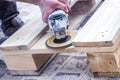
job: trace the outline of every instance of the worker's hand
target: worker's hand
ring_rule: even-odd
[[[38,6],[39,5],[40,6],[42,13],[42,17],[44,22],[48,23],[48,17],[51,13],[57,9],[61,9],[65,11],[67,13],[70,11],[69,0],[39,0]]]

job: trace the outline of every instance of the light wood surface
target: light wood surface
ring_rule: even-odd
[[[34,71],[42,68],[47,61],[54,55],[50,54],[32,54],[34,55],[30,54],[26,54],[28,55],[17,55],[3,56],[6,64],[7,65],[7,69],[10,70],[27,70],[25,71],[30,70],[34,70]]]
[[[17,55],[8,56],[4,56],[5,62],[7,66],[8,70],[37,70],[36,66],[33,59],[31,54],[27,55],[21,55],[17,56]]]
[[[41,36],[43,36],[47,30],[48,26],[42,21],[41,14],[40,17],[37,17],[36,15],[35,19],[34,19],[25,25],[19,30],[14,34],[6,41],[1,45],[1,48],[6,49],[8,49],[12,51],[8,51],[8,54],[11,54],[9,55],[7,56],[3,54],[7,53],[3,51],[2,53],[5,60],[6,65],[7,63],[7,68],[10,70],[15,71],[15,70],[19,72],[21,73],[19,74],[26,74],[31,75],[28,73],[33,71],[32,70],[34,71],[42,68],[44,64],[49,60],[47,59],[50,59],[53,54],[31,54],[31,52],[28,53],[30,54],[25,55],[21,53],[20,55],[11,55],[12,54],[9,52],[15,53],[12,50],[29,50],[29,47],[30,49],[32,45],[36,43],[37,40],[38,42],[38,38],[39,40]],[[20,70],[22,71],[19,71]],[[23,71],[24,70],[26,71]]]
[[[28,49],[37,41],[42,37],[40,36],[44,36],[42,35],[46,33],[45,32],[49,29],[48,28],[47,24],[42,21],[41,11],[39,11],[40,15],[35,17],[34,18],[34,19],[30,21],[30,22],[26,24],[19,30],[8,39],[2,44],[0,46],[1,48],[12,49],[16,49],[23,50],[21,49],[25,50],[23,49]],[[71,7],[79,0],[71,0],[71,4],[70,2]]]
[[[39,16],[38,18],[36,18],[32,20],[26,24],[19,30],[15,33],[2,44],[1,43],[0,47],[2,47],[10,49],[28,49],[40,38],[43,33],[43,29],[44,31],[45,27],[47,24],[45,24],[42,20],[42,18],[41,20]]]
[[[103,4],[101,6],[94,14],[81,30],[80,30],[78,34],[73,41],[73,45],[76,46],[89,47],[87,46],[95,47],[100,46],[102,47],[107,46],[111,46],[115,45],[119,42],[120,32],[120,25],[119,20],[120,22],[120,15],[119,17],[120,11],[120,4],[119,6],[120,1],[118,0],[105,0]]]
[[[32,49],[27,50],[20,48],[23,50],[19,50],[18,48],[18,50],[13,48],[11,49],[8,48],[4,46],[2,47],[3,49],[3,51],[13,51],[13,53],[12,53],[8,55],[15,54],[14,52],[23,54],[28,53],[35,54],[37,53],[38,55],[40,51],[42,55],[42,53],[43,53],[47,54],[45,53],[54,53],[67,52],[71,52],[75,51],[74,52],[86,51],[90,52],[88,51],[96,52],[101,51],[105,52],[103,51],[107,52],[116,50],[115,49],[114,46],[108,47],[102,47],[104,48],[100,47],[86,47],[88,48],[84,47],[79,48],[73,47],[74,46],[68,48],[60,49],[55,50],[47,48],[45,44],[45,41],[52,35],[50,34],[44,34],[43,37],[40,38],[38,42],[35,43],[37,44],[32,45],[34,46],[30,48]],[[79,27],[78,25],[82,24],[80,23],[82,22],[88,17],[86,16],[91,16],[93,12],[97,9],[100,3],[102,3],[102,0],[96,0],[96,3],[94,0],[90,0],[87,2],[78,2],[74,7],[73,5],[72,12],[70,14],[70,23],[69,30],[78,29]],[[2,55],[4,55],[8,54],[6,53],[4,54]]]
[[[109,53],[90,53],[86,54],[88,55],[88,60],[89,58],[90,65],[92,72],[120,72],[120,68],[118,66],[116,60],[116,56],[114,55],[118,53],[114,52],[112,53],[107,54]]]
[[[98,53],[101,49],[102,51],[100,52],[107,51],[114,51],[117,49],[113,47],[115,46],[107,47],[103,47],[105,48],[101,47],[101,48],[99,47],[95,48],[97,47],[80,48],[76,48],[73,46],[72,46],[68,48],[54,50],[50,49],[45,46],[45,41],[52,35],[50,34],[44,34],[35,44],[29,47],[25,48],[19,45],[19,47],[17,48],[9,46],[8,47],[6,43],[5,43],[3,43],[2,46],[3,55],[7,64],[8,68],[8,69],[13,70],[35,70],[39,68],[40,68],[41,65],[45,63],[44,62],[42,63],[39,62],[43,59],[45,59],[42,61],[46,61],[51,55],[51,54],[55,53],[65,52],[64,51],[69,53],[71,52],[75,52],[88,51],[86,50],[92,51],[99,50]],[[97,1],[99,2],[95,4],[94,0],[91,0],[87,2],[80,2],[76,4],[78,5],[76,6],[74,6],[76,9],[75,9],[73,7],[73,11],[74,13],[70,13],[70,28],[68,29],[76,29],[80,27],[77,25],[81,24],[81,20],[83,22],[87,17],[89,15],[93,13],[96,8],[98,8],[98,6],[101,2],[101,0]],[[44,55],[46,54],[47,56],[49,52],[50,55],[48,57],[46,56],[41,56],[43,53]],[[81,11],[77,10],[77,6],[83,10]],[[40,57],[37,57],[38,55],[39,54]],[[13,57],[15,60],[15,61],[12,59]],[[25,64],[26,65],[21,65],[21,64]],[[31,67],[28,66],[31,64]],[[18,66],[18,62],[20,63]],[[76,10],[77,11],[75,13],[75,10]],[[82,9],[81,7],[82,7],[84,8]],[[29,45],[27,44],[26,44],[27,46]],[[25,61],[25,62],[22,61],[26,60]],[[81,18],[83,19],[78,19]],[[36,56],[37,58],[34,57]],[[34,30],[33,32],[35,32]],[[34,39],[36,39],[35,37]],[[30,41],[29,43],[31,43]],[[11,40],[12,42],[12,39]],[[35,60],[36,59],[38,60]],[[29,61],[31,62],[28,62]],[[12,64],[14,65],[11,65]]]

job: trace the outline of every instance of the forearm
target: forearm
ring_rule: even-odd
[[[40,0],[5,0],[8,1],[16,1],[25,2],[33,4],[38,4],[38,2],[42,1]]]
[[[43,21],[47,23],[48,22],[48,18],[51,13],[57,9],[60,9],[66,12],[67,13],[69,13],[70,9],[69,2],[69,0],[6,0],[9,1],[18,1],[30,3],[38,5],[41,9],[42,17]]]

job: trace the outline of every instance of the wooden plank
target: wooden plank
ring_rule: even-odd
[[[119,77],[120,77],[120,73],[118,72],[94,72],[93,75],[94,73],[94,77],[108,77],[106,78],[110,77],[112,78]]]
[[[43,66],[52,56],[51,54],[42,54],[44,55],[40,54],[35,55],[34,53],[34,55],[28,54],[26,55],[21,55],[17,56],[19,55],[4,56],[3,56],[5,60],[5,62],[7,66],[8,70],[15,70],[20,71],[18,70],[23,70],[28,71],[26,70],[30,71],[35,70],[33,71],[41,69]]]
[[[115,55],[116,58],[116,62],[119,69],[120,67],[120,42],[119,44],[118,51]]]
[[[45,43],[47,39],[51,36],[52,36],[52,35],[48,33],[49,34],[44,35],[30,50],[5,50],[1,51],[1,53],[5,52],[4,53],[3,55],[7,56],[10,55],[8,56],[13,55],[20,55],[35,54],[53,54],[66,52],[69,53],[76,52],[80,52],[95,53],[103,53],[103,52],[107,53],[112,52],[114,52],[118,49],[114,46],[110,47],[76,47],[72,46],[68,48],[58,49],[51,49],[46,47]]]
[[[7,50],[9,51],[4,51],[4,54],[1,54],[6,56],[15,55],[21,55],[34,54],[51,54],[64,53],[62,52],[68,53],[77,52],[75,53],[82,52],[95,53],[103,53],[103,52],[107,53],[116,51],[116,49],[113,45],[113,47],[90,47],[84,48],[86,47],[80,48],[79,48],[72,46],[72,47],[61,49],[47,49],[47,50],[44,48],[39,48],[39,47],[35,49],[27,50],[19,50],[13,51]],[[42,52],[42,53],[39,52],[43,51]]]
[[[33,59],[31,54],[27,55],[21,55],[17,56],[17,55],[8,56],[4,56],[4,59],[7,66],[8,70],[37,70],[36,66]]]
[[[100,52],[96,53],[87,53],[88,58],[91,69],[95,77],[120,77],[120,41],[118,45],[117,43],[117,50],[113,52],[105,53],[98,53]]]
[[[77,52],[83,51],[94,52],[100,52],[98,51],[103,52],[107,52],[111,51],[111,52],[115,50],[116,48],[113,47],[115,46],[109,47],[86,47],[88,48],[84,47],[78,48],[72,46],[72,47],[62,49],[58,49],[56,50],[50,49],[45,46],[45,41],[52,35],[50,34],[46,34],[42,37],[41,38],[30,50],[18,50],[14,49],[16,50],[12,49],[13,50],[4,48],[3,51],[9,51],[10,53],[10,51],[14,52],[9,54],[6,52],[2,55],[7,55],[16,54],[16,53],[18,54],[22,52],[22,54],[27,54],[31,53],[32,54],[37,54],[35,53],[39,54],[39,52],[43,52],[40,54],[44,53],[46,54],[47,53],[53,53],[68,52],[74,52],[72,51]],[[84,13],[85,15],[85,11],[83,10],[89,10],[87,8],[90,6],[88,5],[92,5],[94,1],[90,0],[89,2],[80,2],[79,5],[77,3],[77,5],[79,8],[82,7],[82,6],[79,6],[80,4],[82,5],[84,5],[83,4],[87,6],[84,6],[83,7],[83,9],[80,13],[79,10],[75,12],[76,11],[72,10],[76,13],[74,14],[73,15],[73,19],[72,16],[71,14],[70,23],[70,28],[72,29],[76,29],[76,26],[76,25],[80,24],[75,22],[78,20],[80,20],[78,19],[80,18],[84,18],[82,17]],[[97,7],[98,9],[99,4],[103,1],[101,0],[96,0],[98,1],[95,5],[94,3],[94,7],[91,8],[88,12],[86,11],[86,15],[87,14],[89,13],[89,17],[91,12],[92,14]],[[74,16],[75,18],[75,15],[79,15],[79,17],[79,18],[76,18],[77,20],[75,20]],[[74,22],[75,24],[74,24],[75,26],[73,26],[73,24]],[[84,11],[83,13],[81,12]],[[76,7],[75,5],[74,7]]]
[[[45,30],[44,26],[46,26],[46,25],[40,18],[39,16],[38,18],[36,18],[32,20],[28,23],[26,24],[15,33],[9,38],[4,42],[2,42],[4,43],[0,45],[0,47],[3,47],[9,49],[28,49],[40,38],[43,33],[44,28]]]
[[[108,46],[112,46],[118,43],[119,42],[118,40],[120,36],[120,25],[119,20],[120,22],[120,15],[119,17],[120,12],[120,8],[118,7],[120,7],[119,2],[120,4],[120,0],[105,0],[101,7],[97,10],[87,23],[85,25],[79,32],[78,34],[73,41],[73,45],[76,46],[87,47],[91,46],[92,47],[99,47]]]
[[[40,13],[39,11],[40,15],[38,18],[37,16],[32,20],[28,23],[26,24],[19,30],[8,39],[2,44],[0,46],[2,48],[11,49],[13,49],[18,50],[16,49],[21,50],[32,48],[31,47],[37,40],[38,42],[38,38],[39,40],[43,34],[48,30],[48,28],[47,24],[42,21],[41,10]],[[71,7],[79,0],[71,0],[71,4],[70,2]],[[81,1],[85,1],[87,0],[83,0]]]
[[[17,71],[22,70],[26,70],[24,73],[23,71],[24,75],[27,71],[30,75],[30,71],[32,73],[34,70],[38,70],[40,68],[46,63],[49,58],[51,58],[52,54],[50,56],[49,54],[43,55],[39,54],[39,55],[34,54],[36,55],[29,54],[27,55],[23,55],[21,54],[20,56],[14,55],[8,56],[4,56],[3,54],[4,59],[8,69],[11,70],[17,70]],[[38,39],[41,37],[37,35],[41,35],[43,34],[41,33],[39,34],[39,30],[40,31],[42,32],[41,29],[42,31],[42,27],[40,30],[40,27],[36,27],[36,26],[32,29],[30,25],[35,24],[33,25],[37,25],[37,26],[41,24],[42,23],[38,21],[40,21],[39,18],[36,18],[29,23],[22,27],[22,29],[21,29],[11,37],[9,39],[11,40],[7,40],[7,41],[9,44],[8,45],[10,45],[10,46],[6,47],[12,49],[12,48],[17,49],[17,48],[19,49],[23,48],[21,49],[25,48],[24,49],[32,46],[33,43],[37,41],[37,39]],[[13,43],[10,43],[8,42],[12,42]],[[5,42],[6,46],[7,44],[7,42],[6,44]],[[11,46],[11,45],[15,45],[13,46]],[[4,54],[4,53],[5,52],[1,53]],[[29,38],[31,39],[26,39]],[[18,44],[16,45],[13,44]],[[25,45],[20,45],[23,44]],[[22,73],[21,71],[19,72]],[[23,35],[24,33],[24,37]]]
[[[120,43],[119,43],[116,51],[107,53],[98,53],[100,52],[96,53],[87,53],[88,59],[89,60],[92,72],[105,73],[103,72],[108,73],[112,73],[116,72],[117,73],[118,72],[119,74],[120,70]]]
[[[48,65],[54,58],[56,55],[53,55],[52,57],[47,58],[46,56],[45,57],[43,56],[44,58],[46,58],[46,61],[48,59],[48,61],[46,62],[44,61],[44,62],[42,62],[43,63],[43,65],[40,64],[41,66],[37,70],[9,70],[12,75],[23,75],[26,76],[27,75],[28,76],[29,75],[29,76],[37,76],[37,75],[40,75],[41,72],[43,72],[44,69],[46,68]],[[38,60],[37,62],[40,62],[40,59],[42,59],[40,57],[39,58],[37,57]],[[37,56],[41,56],[42,57],[41,55],[37,55]],[[36,56],[36,55],[35,55]],[[47,56],[48,56],[48,55]],[[51,56],[51,55],[50,55]],[[36,58],[35,58],[36,59]],[[50,59],[49,58],[50,58]],[[35,61],[36,61],[36,60]],[[35,62],[36,63],[36,62]],[[38,64],[39,65],[39,64]]]
[[[117,64],[116,59],[116,55],[115,57],[116,52],[112,53],[87,53],[88,58],[92,72],[120,72],[120,69]]]
[[[68,23],[70,23],[69,30],[75,30],[81,27],[84,22],[85,25],[86,22],[84,21],[88,20],[88,16],[89,18],[101,4],[102,2],[102,0],[89,0],[86,2],[77,2],[76,5],[73,6],[70,14],[69,15],[70,22]]]
[[[12,50],[14,49],[15,50],[27,50],[32,46],[31,44],[33,43],[31,42],[36,40],[36,38],[40,38],[43,32],[44,31],[45,33],[45,30],[41,30],[42,31],[38,30],[42,28],[40,27],[44,27],[41,29],[44,29],[48,26],[44,26],[47,24],[43,25],[41,24],[43,23],[42,21],[40,25],[39,19],[42,20],[39,18],[34,20],[29,24],[28,23],[27,28],[25,25],[23,29],[22,27],[22,31],[21,29],[12,36],[12,39],[10,36],[10,40],[7,40],[5,44],[4,42],[1,46],[5,48],[6,49],[7,49],[11,50],[10,52],[15,53]],[[22,53],[19,55],[3,55],[5,60],[6,65],[7,63],[7,68],[10,70],[17,71],[17,73],[22,74],[26,74],[30,75],[32,69],[33,70],[37,70],[42,67],[53,54],[29,54],[32,52],[28,52],[30,53],[26,55],[23,55]],[[28,29],[32,27],[31,26],[31,25],[35,25],[36,29],[33,29],[33,32],[31,28],[30,30]],[[26,34],[24,39],[24,35],[22,38],[23,33],[24,34],[27,33],[27,36]],[[6,54],[5,50],[4,52],[3,50],[2,54]],[[26,40],[28,39],[30,38],[30,39],[30,40]],[[31,32],[29,31],[31,30]],[[29,43],[30,45],[28,45]],[[33,37],[32,36],[33,36],[35,37]],[[32,37],[32,38],[31,40],[31,38]],[[14,41],[16,42],[13,42]],[[22,71],[19,71],[20,70]],[[24,70],[26,71],[23,71]]]

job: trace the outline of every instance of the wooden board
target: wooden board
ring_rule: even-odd
[[[83,23],[84,25],[88,19],[89,16],[89,19],[91,15],[92,17],[92,15],[99,6],[101,5],[102,1],[103,0],[89,0],[86,2],[78,2],[73,6],[71,11],[69,15],[70,23],[69,30],[75,30],[81,27],[82,27]]]
[[[29,49],[41,36],[42,34],[43,36],[43,29],[45,29],[44,26],[48,25],[44,23],[40,18],[39,16],[38,18],[36,18],[32,20],[28,23],[26,24],[15,33],[9,38],[4,42],[2,42],[4,43],[0,45],[0,47],[2,47],[10,49]]]
[[[44,36],[40,38],[42,39],[38,39],[40,40],[29,50],[22,50],[10,49],[3,47],[4,48],[3,51],[9,51],[10,54],[7,53],[9,52],[5,52],[3,55],[20,54],[18,53],[23,54],[28,54],[26,53],[37,54],[35,53],[39,54],[39,52],[43,52],[40,54],[45,53],[54,53],[67,52],[71,52],[75,51],[73,52],[88,51],[93,51],[97,52],[101,50],[106,51],[104,52],[108,51],[106,52],[110,51],[114,51],[115,50],[114,46],[110,47],[104,47],[100,49],[100,47],[96,48],[97,47],[80,48],[76,48],[72,46],[72,47],[67,48],[63,49],[58,49],[56,50],[50,49],[45,46],[45,41],[52,35],[50,34],[44,34],[46,35],[42,35]],[[70,28],[68,29],[75,29],[79,28],[80,23],[78,23],[78,21],[81,22],[82,19],[82,22],[83,22],[82,18],[83,19],[85,20],[87,17],[88,16],[92,15],[92,14],[98,7],[102,2],[102,0],[96,0],[96,2],[96,3],[94,3],[95,1],[94,0],[90,0],[87,2],[79,2],[74,6],[73,6],[72,10],[73,8],[73,13],[70,14]],[[93,7],[93,3],[95,5]],[[81,9],[83,11],[80,11]],[[75,10],[74,8],[75,6]],[[80,10],[78,10],[79,8]],[[83,6],[80,6],[81,5]],[[13,52],[10,52],[11,51]]]
[[[118,72],[94,72],[93,75],[94,73],[94,77],[106,77],[106,78],[110,77],[111,78],[120,77],[120,73]]]
[[[88,58],[92,72],[120,72],[120,69],[117,64],[115,54],[117,53],[115,52],[113,53],[87,53]]]
[[[118,48],[115,52],[103,53],[87,53],[88,58],[91,69],[95,76],[110,77],[118,77],[118,75],[116,74],[120,73],[120,49],[119,51],[120,47],[119,46]],[[120,46],[120,42],[119,45]],[[111,75],[112,74],[114,75]]]
[[[41,45],[41,41],[40,44],[40,45],[38,45],[37,47],[33,47],[33,49],[27,50],[15,50],[17,51],[14,50],[10,51],[12,50],[2,51],[5,53],[1,55],[7,56],[14,55],[21,55],[36,54],[51,54],[64,53],[64,52],[67,53],[77,52],[75,53],[81,52],[96,53],[103,53],[103,52],[107,53],[116,51],[116,47],[112,46],[114,47],[86,47],[88,48],[83,47],[79,48],[81,47],[76,47],[72,46],[68,48],[60,49],[49,49],[44,45],[43,44],[42,47],[38,47],[40,46],[42,46]]]
[[[37,76],[40,75],[40,73],[42,73],[43,71],[54,58],[56,55],[53,55],[52,57],[49,57],[47,58],[45,55],[42,56],[42,55],[34,55],[37,56],[37,58],[35,57],[34,59],[37,59],[35,61],[37,60],[37,62],[38,62],[37,65],[39,65],[39,68],[37,70],[27,70],[25,69],[25,70],[9,70],[12,75],[24,75],[25,76],[27,75],[28,76],[29,75],[29,76]],[[48,58],[49,60],[46,62],[42,60],[40,60],[41,57],[45,58],[47,60]],[[43,65],[39,64],[38,63],[41,63],[42,62]],[[41,56],[40,58],[39,56]],[[47,55],[48,56],[48,55]],[[51,56],[51,55],[50,55]],[[39,57],[39,58],[38,57]],[[49,58],[50,58],[50,59]],[[43,62],[42,61],[43,61]],[[35,62],[36,63],[36,62]],[[31,66],[32,66],[32,65]]]
[[[44,36],[42,35],[46,33],[45,32],[49,29],[48,28],[47,24],[42,21],[41,11],[38,13],[40,13],[39,17],[37,16],[32,20],[28,23],[26,24],[19,30],[8,39],[2,44],[0,46],[2,48],[10,49],[21,50],[27,49],[31,48],[32,45],[42,37],[40,36]],[[71,4],[70,2],[71,7],[79,0],[71,0]],[[83,0],[81,1],[85,1],[87,0]]]
[[[105,0],[101,6],[94,14],[81,30],[80,30],[78,34],[73,41],[73,45],[79,47],[99,47],[112,46],[118,44],[120,35],[120,15],[119,17],[120,11],[120,0]]]
[[[50,54],[51,55],[46,54],[45,56],[45,54],[41,55],[33,55],[29,54],[27,55],[18,55],[20,56],[16,55],[8,56],[3,56],[8,69],[9,70],[37,70],[41,68],[47,61],[48,60],[50,59],[52,55]]]
[[[13,50],[28,50],[43,34],[41,33],[45,33],[46,29],[47,30],[46,26],[47,28],[46,24],[44,25],[41,24],[44,22],[39,22],[39,19],[41,20],[41,18],[34,18],[36,19],[34,20],[33,20],[29,23],[24,26],[6,41],[1,46],[5,48],[6,49],[11,50],[10,52],[12,51]],[[31,52],[29,54],[25,55],[22,54],[22,53],[19,55],[11,55],[12,54],[10,53],[8,52],[9,55],[4,55],[6,52],[3,51],[2,53],[5,60],[6,65],[7,63],[7,68],[10,70],[12,70],[12,74],[20,75],[24,74],[23,75],[27,74],[25,75],[33,75],[31,74],[35,72],[33,71],[40,69],[40,71],[42,66],[43,68],[43,66],[47,61],[53,54],[30,54]],[[35,25],[33,27],[35,26],[34,30],[33,28],[32,30],[31,25]],[[11,52],[13,53],[15,52]],[[37,76],[37,73],[36,74]]]

